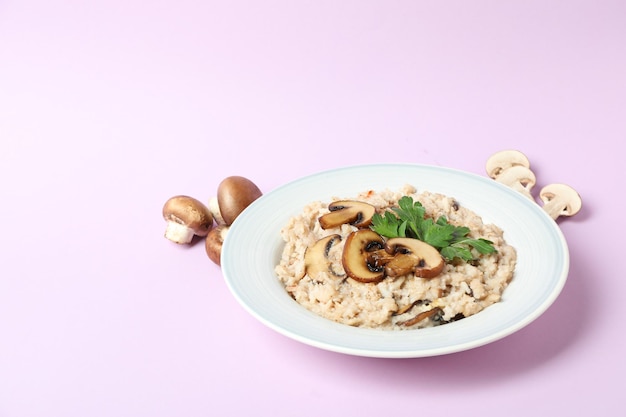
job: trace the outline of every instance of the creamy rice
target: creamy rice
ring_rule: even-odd
[[[399,199],[407,194],[423,204],[427,217],[446,216],[450,224],[469,227],[471,238],[483,238],[491,241],[498,252],[487,255],[480,255],[476,262],[446,263],[443,272],[434,278],[420,278],[410,275],[394,278],[388,277],[377,283],[362,283],[340,275],[344,274],[341,257],[346,236],[358,229],[346,224],[333,229],[321,229],[317,218],[328,212],[328,202],[319,201],[308,204],[299,215],[293,216],[281,231],[285,246],[279,263],[275,269],[278,277],[294,300],[311,311],[333,321],[353,326],[391,330],[431,327],[473,315],[501,300],[502,294],[513,276],[516,260],[516,250],[506,243],[501,229],[491,224],[485,224],[477,214],[459,204],[451,197],[425,191],[418,193],[414,187],[408,185],[397,191],[365,192],[348,199],[366,202],[376,207],[379,212],[397,205]],[[329,256],[333,263],[333,270],[337,275],[322,273],[315,277],[308,276],[305,272],[304,256],[307,249],[320,239],[331,234],[340,234],[343,240],[332,247]],[[419,314],[427,311],[436,313],[411,325],[407,324]],[[347,199],[338,196],[333,201]]]

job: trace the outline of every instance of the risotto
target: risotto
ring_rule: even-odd
[[[360,229],[356,225],[346,223],[333,227],[322,228],[319,218],[330,212],[328,202],[317,201],[306,205],[301,213],[291,218],[281,231],[285,246],[275,271],[286,290],[296,302],[311,311],[330,320],[352,326],[389,330],[412,329],[436,326],[469,317],[500,301],[504,290],[513,277],[516,261],[516,250],[505,242],[502,229],[492,224],[484,224],[480,216],[468,209],[451,197],[426,191],[417,192],[415,187],[408,185],[399,190],[366,191],[350,198],[354,201],[364,202],[374,207],[379,214],[398,206],[398,201],[404,196],[410,196],[425,208],[425,217],[435,219],[444,216],[450,224],[469,228],[468,237],[490,241],[495,251],[486,255],[472,251],[473,259],[467,262],[456,259],[446,261],[435,277],[424,277],[417,273],[403,274],[366,282],[352,278],[342,261],[349,236]],[[327,269],[309,268],[305,260],[307,252],[319,242],[325,242],[323,251],[329,265]],[[332,201],[344,199],[339,197]]]

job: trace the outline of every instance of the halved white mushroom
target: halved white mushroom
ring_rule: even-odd
[[[169,240],[179,244],[187,244],[191,242],[194,235],[201,236],[206,236],[213,225],[213,218],[207,207],[201,202],[195,198],[184,195],[178,195],[167,200],[162,209],[162,214],[167,223],[165,237]]]
[[[546,185],[540,192],[540,197],[544,204],[543,209],[549,214],[552,219],[556,219],[561,216],[572,216],[578,213],[582,207],[582,200],[579,194],[571,187],[565,184],[557,184]]]
[[[376,211],[375,207],[367,203],[353,200],[343,200],[332,202],[329,206],[330,213],[324,214],[318,219],[321,227],[325,229],[337,227],[343,224],[349,224],[359,228],[368,227],[371,223],[372,218]]]
[[[516,150],[504,150],[494,154],[487,160],[486,167],[487,174],[493,179],[519,192],[526,197],[534,201],[531,191],[537,181],[534,174],[530,169],[530,163],[526,155]]]
[[[502,172],[495,180],[495,181],[503,184],[517,191],[526,197],[534,201],[531,191],[536,183],[536,178],[534,173],[529,168],[522,166],[513,166]]]
[[[503,150],[494,154],[487,160],[486,167],[487,174],[493,179],[495,179],[503,172],[511,167],[520,166],[527,168],[530,168],[530,163],[527,157],[522,152],[515,150]]]
[[[333,246],[339,243],[342,239],[339,234],[333,234],[320,239],[314,244],[306,249],[304,257],[305,271],[310,277],[315,279],[320,273],[329,273],[340,278],[346,275],[334,270],[331,259],[328,257]]]

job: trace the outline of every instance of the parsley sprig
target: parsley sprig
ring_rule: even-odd
[[[445,216],[441,216],[435,221],[431,218],[425,218],[425,209],[419,201],[414,202],[411,196],[403,196],[398,203],[398,207],[393,207],[391,211],[386,211],[383,215],[376,213],[372,219],[371,229],[381,235],[388,238],[401,237],[407,237],[419,239],[438,249],[443,257],[448,261],[458,258],[466,262],[474,259],[471,249],[473,248],[481,254],[488,254],[496,252],[492,242],[484,238],[474,239],[467,236],[471,232],[469,228],[450,224]]]

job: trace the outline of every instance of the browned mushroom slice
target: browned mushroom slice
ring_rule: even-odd
[[[304,256],[305,268],[306,273],[312,278],[316,278],[322,272],[341,277],[344,274],[337,273],[332,267],[332,263],[329,257],[329,252],[333,246],[341,241],[341,236],[337,234],[333,234],[320,239],[307,249]]]
[[[343,224],[349,224],[360,228],[369,226],[371,222],[372,218],[376,211],[376,208],[370,204],[358,201],[348,200],[334,201],[329,206],[330,213],[322,215],[319,219],[320,226],[324,229],[327,229],[337,227]]]
[[[407,238],[393,238],[386,241],[385,250],[389,253],[395,255],[385,264],[385,272],[387,276],[392,277],[407,275],[411,273],[418,277],[427,278],[435,277],[441,273],[445,265],[445,261],[437,249],[430,245],[417,239]]]
[[[436,307],[429,310],[421,312],[414,317],[401,323],[397,323],[403,326],[412,326],[422,321],[433,317],[437,314],[442,312],[441,308]]]
[[[348,235],[346,240],[342,257],[342,263],[347,275],[357,281],[366,283],[377,282],[383,279],[385,275],[385,269],[376,265],[372,265],[369,261],[371,254],[384,248],[384,242],[381,236],[375,232],[369,229],[361,229]]]
[[[424,305],[428,306],[431,302],[430,300],[425,299],[421,299],[412,302],[399,308],[394,314],[396,316],[404,314],[410,311],[413,307],[417,306]]]
[[[394,315],[401,315],[406,313],[410,310],[415,306],[415,303],[410,303],[398,309],[399,310],[395,312]]]

